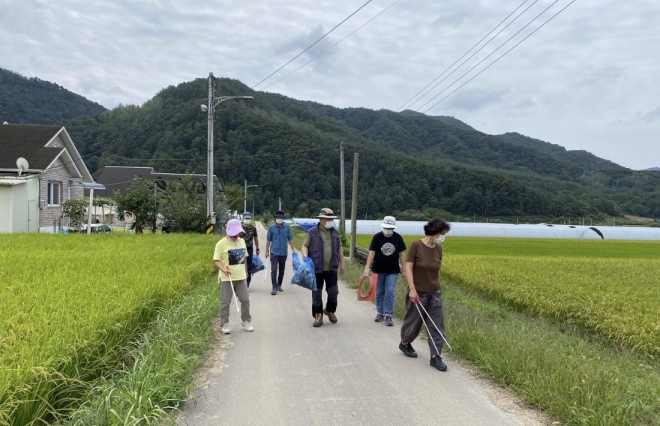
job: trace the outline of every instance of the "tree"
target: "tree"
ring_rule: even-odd
[[[204,189],[199,183],[195,181],[188,175],[180,181],[176,181],[169,184],[162,213],[166,221],[168,221],[171,230],[177,232],[204,232],[206,219],[206,194]]]
[[[148,184],[143,180],[137,177],[133,180],[133,184],[122,192],[115,192],[115,198],[117,205],[118,216],[120,220],[124,221],[127,216],[132,216],[134,222],[133,226],[136,233],[142,233],[143,227],[152,223],[153,217],[153,196],[150,195],[151,191]]]
[[[81,199],[70,199],[65,202],[63,206],[62,213],[62,217],[68,217],[70,220],[72,225],[80,227],[84,221],[87,212],[88,202],[85,198]]]
[[[235,184],[228,184],[224,186],[224,191],[227,205],[229,210],[234,211],[238,211],[242,214],[242,203],[244,190],[243,186]]]

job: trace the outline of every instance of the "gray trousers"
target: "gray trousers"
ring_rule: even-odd
[[[241,305],[240,311],[242,321],[251,321],[249,295],[247,286],[247,282],[244,278],[244,280],[233,281],[234,290]],[[220,305],[221,321],[221,325],[227,324],[229,321],[229,313],[233,295],[230,281],[221,281],[221,301]]]
[[[418,336],[423,325],[422,318],[419,312],[423,315],[429,329],[430,335],[428,341],[431,356],[437,355],[434,343],[438,350],[437,354],[440,355],[444,342],[443,338],[439,334],[431,320],[435,323],[442,334],[446,336],[444,324],[442,294],[440,290],[436,292],[417,292],[421,303],[428,313],[429,318],[425,315],[424,310],[420,307],[416,307],[412,302],[408,293],[406,296],[406,303],[407,311],[402,323],[401,334],[401,341],[406,344],[415,340]]]

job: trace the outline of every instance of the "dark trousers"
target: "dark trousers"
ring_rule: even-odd
[[[317,290],[312,292],[312,316],[323,313],[323,287],[326,286],[327,297],[326,310],[333,313],[336,312],[338,291],[338,277],[336,271],[323,271],[325,272],[315,274],[317,287]]]
[[[271,277],[272,289],[275,290],[283,285],[282,284],[284,275],[287,256],[277,256],[270,253],[271,271]]]
[[[408,293],[406,296],[406,304],[407,310],[401,329],[401,341],[404,343],[410,343],[417,338],[423,325],[422,315],[428,326],[430,335],[428,341],[430,352],[432,356],[436,355],[436,345],[438,350],[437,354],[440,355],[444,342],[442,338],[431,321],[435,323],[442,334],[446,336],[443,315],[443,310],[442,293],[439,291],[435,292],[417,292],[421,303],[428,313],[428,317],[421,307],[417,307],[412,302]]]
[[[247,261],[247,287],[251,286],[250,285],[252,274],[251,274],[253,254],[253,246],[249,246],[251,247],[247,247],[248,256]]]

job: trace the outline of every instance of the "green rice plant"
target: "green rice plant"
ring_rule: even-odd
[[[442,273],[443,277],[488,295],[512,307],[555,319],[560,323],[577,324],[611,340],[656,358],[660,353],[660,243],[653,241],[562,240],[550,239],[476,238],[460,237],[452,238],[450,233],[443,246],[444,255]],[[369,246],[371,236],[359,235],[357,239],[359,245]],[[408,245],[418,237],[407,236],[403,238]]]
[[[660,366],[657,361],[647,361],[630,349],[613,347],[604,340],[587,337],[576,327],[557,328],[555,321],[542,317],[530,318],[527,314],[513,312],[495,302],[481,299],[480,293],[468,290],[459,283],[444,280],[445,321],[448,336],[454,350],[452,354],[468,361],[484,374],[510,389],[529,404],[541,409],[565,425],[619,426],[630,425],[660,425]]]
[[[211,255],[216,238],[187,235],[65,235],[0,235],[0,280],[2,284],[0,304],[0,424],[21,425],[52,417],[52,413],[67,409],[75,404],[85,383],[98,377],[118,362],[119,350],[142,328],[152,320],[159,307],[190,290],[205,279],[213,269]]]
[[[576,258],[553,256],[490,256],[454,255],[445,257],[443,270],[444,276],[463,285],[480,291],[508,305],[534,314],[553,318],[560,322],[579,325],[611,340],[640,352],[655,356],[660,354],[660,259],[646,259]]]

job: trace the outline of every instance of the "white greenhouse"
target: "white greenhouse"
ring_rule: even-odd
[[[448,235],[455,236],[478,237],[544,238],[589,239],[647,240],[660,240],[660,228],[609,226],[592,226],[541,224],[511,224],[450,222],[451,229]],[[402,235],[424,235],[423,227],[427,222],[419,221],[397,221],[396,231]],[[371,220],[357,220],[356,234],[374,234],[381,231],[381,221]],[[292,222],[307,229],[317,224],[319,219],[311,218],[297,219],[293,218]],[[351,232],[351,220],[346,220],[346,227],[347,234]],[[339,226],[339,220],[335,220],[335,225]]]

